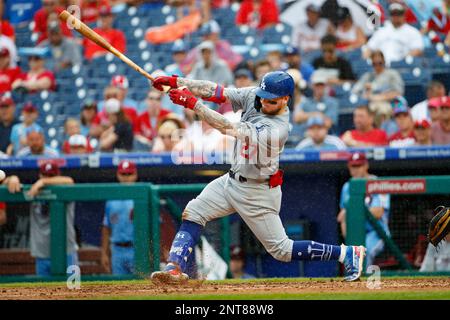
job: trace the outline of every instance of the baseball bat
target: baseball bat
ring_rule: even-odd
[[[64,9],[60,14],[59,17],[61,20],[69,24],[78,32],[85,37],[86,37],[101,47],[112,53],[128,65],[141,74],[153,82],[154,78],[147,72],[135,63],[125,55],[119,51],[114,47],[105,39],[74,16]]]

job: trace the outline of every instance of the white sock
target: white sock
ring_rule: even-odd
[[[341,246],[341,251],[340,256],[338,260],[339,262],[343,263],[345,258],[347,246],[343,244]]]

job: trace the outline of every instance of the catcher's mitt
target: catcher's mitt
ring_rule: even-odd
[[[428,237],[428,241],[436,247],[446,236],[450,231],[450,208],[442,206],[438,206],[434,211],[435,215],[430,221]]]

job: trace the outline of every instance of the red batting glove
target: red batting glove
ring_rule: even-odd
[[[153,82],[153,87],[160,91],[164,91],[163,86],[168,86],[172,89],[174,89],[178,88],[177,81],[177,75],[172,75],[174,76],[162,76],[156,77],[154,81]]]
[[[173,103],[183,106],[186,108],[193,110],[198,100],[187,88],[183,88],[185,89],[173,89],[169,91],[169,96]]]

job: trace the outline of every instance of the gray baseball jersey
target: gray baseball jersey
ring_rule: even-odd
[[[235,89],[226,89],[225,93],[230,101],[235,112],[242,109],[242,113],[241,122],[244,122],[251,131],[252,134],[244,142],[236,139],[234,147],[232,170],[242,176],[253,179],[265,179],[276,172],[279,166],[279,156],[283,150],[285,144],[289,133],[289,110],[287,106],[282,114],[273,116],[265,114],[256,110],[254,106],[256,96],[255,91],[255,87]]]
[[[233,170],[243,177],[253,179],[246,182],[240,182],[226,174],[209,183],[199,196],[189,202],[183,213],[183,219],[191,221],[205,226],[207,222],[237,212],[270,254],[279,260],[289,262],[292,254],[293,240],[288,238],[279,216],[282,195],[281,187],[270,188],[268,181],[259,182],[267,178],[278,170],[279,156],[287,139],[289,130],[289,115],[288,106],[282,115],[270,116],[258,111],[254,108],[255,98],[255,88],[243,88],[241,89],[226,89],[226,95],[231,101],[234,111],[242,109],[243,113],[241,119],[251,130],[252,136],[242,142],[237,140],[235,144]]]
[[[50,215],[48,202],[31,202],[30,213],[30,249],[32,257],[41,258],[50,258]],[[67,205],[66,214],[67,232],[67,255],[71,254],[78,250],[78,246],[76,241],[74,225],[75,207],[75,203],[72,202]]]

